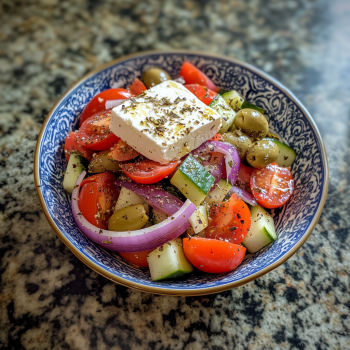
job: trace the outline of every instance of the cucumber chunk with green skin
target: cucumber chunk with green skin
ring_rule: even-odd
[[[243,109],[247,109],[247,108],[256,110],[261,113],[263,114],[265,113],[265,109],[259,107],[247,101],[244,101],[240,108]]]
[[[208,225],[208,219],[207,210],[206,206],[202,205],[200,205],[190,217],[189,219],[189,223],[190,223],[194,233],[198,233],[205,229]]]
[[[84,164],[85,162],[84,158],[79,155],[73,152],[70,156],[66,170],[63,182],[63,186],[64,190],[71,194],[74,188],[76,182],[81,172],[85,170]]]
[[[161,246],[157,248],[148,255],[147,259],[149,266],[152,281],[158,281],[175,278],[191,273],[194,269],[187,259],[182,248],[181,240],[177,239],[172,241],[168,242]]]
[[[190,155],[189,155],[174,175],[171,180],[171,184],[177,187],[191,202],[197,206],[199,206],[208,193],[212,186],[215,180],[213,176],[197,161]]]
[[[279,150],[279,155],[276,161],[275,162],[281,167],[290,167],[293,163],[295,159],[297,156],[297,154],[292,148],[278,140],[273,138],[265,138],[262,140],[268,140],[273,142],[278,146]]]
[[[238,92],[234,90],[221,94],[223,98],[229,106],[235,111],[238,112],[238,111],[241,107],[241,106],[244,101],[244,100]]]
[[[229,191],[231,190],[232,186],[227,180],[221,179],[215,186],[215,188],[211,191],[208,194],[204,200],[207,204],[211,206],[214,205],[218,204],[222,202]]]
[[[221,115],[222,126],[221,127],[219,131],[220,134],[227,132],[233,123],[236,115],[236,113],[226,102],[223,98],[223,97],[218,94],[212,101],[208,106],[212,108]]]
[[[220,95],[224,95],[222,94],[229,92],[229,90],[221,89],[220,89],[218,94]]]
[[[249,231],[246,237],[242,243],[249,253],[254,253],[258,251],[270,243],[274,242],[277,238],[273,219],[267,211],[259,205],[251,207],[251,226]]]

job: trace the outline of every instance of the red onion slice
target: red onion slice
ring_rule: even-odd
[[[241,163],[238,151],[234,147],[228,143],[223,142],[219,141],[209,141],[205,143],[205,144],[209,151],[223,153],[225,156],[227,179],[231,181],[232,186],[236,182]]]
[[[177,212],[167,219],[160,223],[153,226],[138,230],[133,231],[121,232],[105,230],[99,228],[91,224],[84,218],[79,209],[78,204],[79,191],[80,185],[86,174],[84,170],[77,180],[73,191],[71,205],[74,219],[81,232],[93,241],[107,249],[120,252],[135,252],[154,249],[167,242],[176,238],[184,232],[190,226],[188,219],[197,208],[191,201],[187,200]]]
[[[244,190],[238,187],[234,186],[233,185],[229,193],[233,194],[234,193],[239,197],[245,202],[253,206],[255,206],[257,205],[257,201],[256,200],[251,194]]]
[[[119,99],[117,100],[108,100],[105,102],[105,106],[106,110],[111,109],[120,105],[129,99]]]
[[[183,202],[179,199],[166,191],[158,188],[154,185],[147,185],[139,184],[135,182],[130,182],[122,181],[118,179],[116,182],[118,186],[124,187],[134,192],[140,196],[145,200],[147,204],[168,215],[173,215],[183,206]]]

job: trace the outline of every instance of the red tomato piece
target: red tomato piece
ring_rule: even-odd
[[[81,114],[79,122],[79,127],[91,116],[96,114],[105,110],[105,105],[106,101],[110,100],[127,99],[131,97],[132,93],[126,89],[120,88],[115,88],[113,89],[109,89],[102,92],[94,96],[86,106]]]
[[[218,141],[222,140],[222,135],[218,133],[219,134],[215,134],[210,140],[211,141]]]
[[[250,193],[251,192],[250,185],[251,174],[253,173],[254,169],[253,167],[247,166],[241,163],[240,169],[238,175],[235,185],[236,186]]]
[[[84,146],[80,145],[77,141],[77,139],[78,133],[71,131],[66,138],[65,143],[65,154],[67,161],[69,161],[70,155],[73,151],[78,153],[89,161],[92,159],[93,151]]]
[[[111,147],[111,152],[108,153],[108,158],[111,158],[118,161],[125,161],[130,160],[134,158],[139,155],[139,153],[120,139],[117,144],[113,145],[112,149]]]
[[[147,159],[139,162],[123,164],[121,166],[123,173],[129,177],[136,182],[143,184],[152,184],[157,182],[163,179],[170,174],[171,174],[178,164],[178,161],[173,161],[165,165],[164,165]]]
[[[196,84],[191,84],[193,85],[183,85],[191,92],[200,100],[207,105],[209,105],[213,99],[217,94],[217,93],[211,90],[204,86]]]
[[[190,263],[203,272],[214,273],[222,273],[234,270],[242,261],[246,252],[246,248],[242,246],[228,242],[213,239],[199,238],[194,238],[192,237],[183,239],[183,248],[186,256]]]
[[[81,189],[79,194],[78,207],[85,219],[93,225],[103,229],[107,229],[107,222],[112,213],[112,207],[116,204],[119,194],[118,188],[115,184],[116,177],[110,172],[106,172],[89,177],[81,182]]]
[[[107,111],[104,111],[90,117],[86,120],[80,128],[78,134],[78,140],[79,144],[91,149],[96,150],[105,150],[110,148],[119,141],[119,137],[110,131],[109,126],[111,122],[111,110]]]
[[[294,190],[294,182],[292,174],[288,168],[280,167],[275,163],[271,163],[265,168],[254,170],[251,176],[250,183],[251,191],[259,204],[266,208],[277,208],[285,204],[290,198]]]
[[[135,253],[123,253],[119,252],[119,255],[125,260],[133,264],[144,267],[148,267],[149,265],[148,266],[147,256],[154,250],[146,250],[148,251],[144,251]]]
[[[147,89],[143,83],[137,77],[134,82],[128,88],[131,93],[135,95],[140,95],[143,91],[147,90]]]
[[[228,201],[222,202],[215,206],[211,207],[209,214],[209,224],[206,229],[206,236],[207,238],[223,240],[237,244],[241,243],[247,235],[251,225],[251,215],[248,207],[236,194],[232,194]]]
[[[205,86],[209,89],[216,93],[220,91],[219,90],[215,85],[206,75],[193,65],[192,64],[188,62],[184,62],[182,66],[180,71],[180,75],[184,78],[186,84],[197,84]]]

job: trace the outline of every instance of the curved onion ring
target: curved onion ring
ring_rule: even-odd
[[[232,194],[234,193],[244,201],[252,206],[256,206],[257,205],[257,201],[256,200],[251,194],[244,190],[236,186],[232,186],[232,187],[230,190],[230,194]]]
[[[179,199],[166,191],[158,188],[154,185],[139,184],[135,182],[131,182],[121,181],[119,178],[116,182],[116,185],[124,187],[134,192],[140,196],[152,207],[168,215],[173,215],[183,206],[183,202]]]
[[[160,223],[153,226],[138,230],[132,231],[121,232],[105,230],[99,228],[91,224],[84,218],[79,209],[78,204],[79,191],[80,185],[86,174],[84,170],[77,180],[73,191],[71,205],[74,219],[81,232],[93,241],[107,249],[122,252],[136,252],[154,249],[167,242],[176,238],[184,232],[190,226],[188,219],[197,208],[191,201],[187,200],[177,212],[167,219]]]

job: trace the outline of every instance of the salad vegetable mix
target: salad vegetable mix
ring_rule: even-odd
[[[118,252],[122,258],[130,263],[150,270],[152,280],[159,281],[189,274],[195,269],[210,273],[224,273],[234,270],[244,259],[246,252],[254,253],[277,239],[273,219],[267,209],[282,207],[290,198],[294,189],[293,177],[290,169],[297,155],[295,151],[270,132],[264,109],[247,101],[236,91],[220,90],[205,74],[188,62],[184,62],[180,71],[181,78],[172,80],[168,73],[159,68],[152,68],[146,71],[141,80],[137,79],[126,90],[121,88],[105,90],[93,97],[80,115],[79,130],[70,132],[66,137],[64,152],[68,163],[63,182],[64,189],[72,195],[72,210],[76,223],[83,234],[103,247]]]

